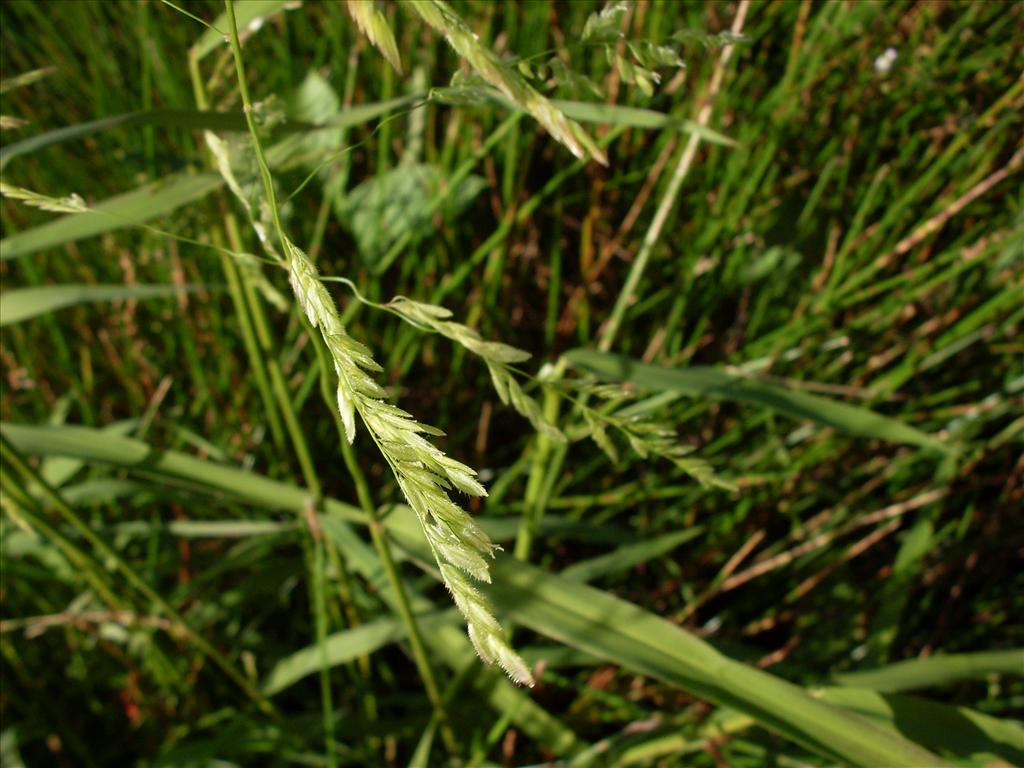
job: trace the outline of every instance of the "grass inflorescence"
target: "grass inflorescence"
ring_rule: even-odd
[[[1016,3],[370,2],[10,2],[0,5],[0,106],[3,237],[0,241],[0,763],[72,765],[310,764],[315,765],[1012,765],[1024,763],[1020,541],[1024,287],[1024,215],[1021,197],[1024,88],[1013,52],[1024,18]]]

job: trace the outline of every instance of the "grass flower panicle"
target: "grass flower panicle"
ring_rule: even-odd
[[[387,393],[370,375],[382,371],[369,349],[346,333],[333,300],[309,257],[289,240],[284,240],[291,286],[310,324],[320,331],[330,353],[338,379],[337,402],[348,442],[355,440],[355,417],[357,413],[389,464],[407,501],[417,516],[440,569],[444,583],[467,622],[469,636],[479,656],[487,663],[498,663],[516,683],[534,684],[526,664],[512,649],[486,598],[471,585],[466,575],[483,582],[491,581],[486,558],[497,548],[467,512],[451,500],[447,492],[455,489],[472,496],[486,496],[486,489],[477,481],[475,470],[446,455],[422,435],[443,436],[442,431],[416,421],[412,415],[383,399]],[[423,324],[445,317],[445,309],[406,303],[404,308]],[[509,357],[511,348],[496,344],[485,349],[498,356]],[[472,341],[474,332],[463,326],[456,332]]]

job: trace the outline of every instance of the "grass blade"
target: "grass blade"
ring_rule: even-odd
[[[154,285],[98,285],[66,284],[28,287],[5,291],[0,296],[0,326],[10,325],[64,308],[84,303],[172,296],[182,292],[192,292],[204,287],[198,285],[176,286]]]
[[[750,715],[762,725],[830,759],[853,765],[921,766],[943,764],[939,758],[888,729],[874,726],[857,716],[817,701],[797,686],[723,656],[706,643],[677,626],[609,594],[504,556],[498,556],[492,565],[493,583],[484,589],[498,607],[517,621],[547,636],[627,668],[679,686],[699,696]],[[390,515],[386,523],[400,545],[425,564],[431,560],[428,549],[410,512],[403,509]]]
[[[609,553],[576,563],[563,570],[560,574],[565,578],[581,582],[591,581],[601,576],[626,570],[640,563],[651,561],[666,554],[680,545],[697,537],[703,532],[703,528],[695,527],[686,530],[670,533],[651,540],[622,546]]]
[[[5,260],[17,258],[48,248],[129,226],[145,223],[175,210],[185,204],[203,197],[224,183],[218,174],[182,174],[170,175],[159,181],[108,199],[94,206],[87,212],[66,215],[42,225],[10,236],[0,241],[0,259]]]
[[[625,356],[580,349],[567,352],[566,357],[576,367],[605,381],[630,384],[647,391],[674,391],[690,396],[747,403],[762,406],[797,419],[810,420],[849,434],[892,442],[910,444],[937,451],[950,452],[951,447],[937,439],[896,419],[880,415],[868,409],[727,372],[718,368],[699,366],[671,368],[642,363]]]
[[[910,739],[956,758],[989,764],[1003,759],[1011,765],[1024,765],[1024,725],[1017,721],[995,718],[965,707],[955,707],[912,696],[846,688],[829,688],[820,693],[825,700],[860,714],[873,721],[893,727]]]
[[[924,659],[915,659],[898,662],[876,669],[846,673],[835,676],[835,680],[843,686],[868,689],[884,693],[944,686],[970,679],[982,679],[995,674],[1024,676],[1024,648],[1011,650],[958,654],[938,655]]]
[[[582,123],[599,123],[618,126],[625,126],[650,130],[673,129],[683,133],[696,134],[709,143],[727,146],[734,146],[738,143],[733,139],[715,130],[686,119],[680,119],[668,114],[654,110],[613,104],[590,102],[567,101],[554,99],[551,104],[571,118]]]
[[[323,663],[332,668],[369,654],[386,645],[401,639],[405,633],[401,622],[394,619],[382,619],[330,635],[325,641],[323,650],[319,645],[308,646],[286,657],[277,663],[268,675],[263,685],[263,691],[268,696],[272,696],[308,676],[319,672]]]
[[[228,493],[234,498],[252,503],[261,508],[303,511],[310,495],[307,490],[237,469],[198,459],[176,451],[161,451],[139,440],[79,426],[35,426],[1,423],[0,432],[22,451],[32,454],[69,456],[92,462],[101,462],[129,468],[133,467],[212,492]],[[329,499],[324,509],[344,520],[365,523],[368,519],[358,508]]]

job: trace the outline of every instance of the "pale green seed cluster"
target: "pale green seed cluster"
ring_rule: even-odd
[[[89,210],[84,200],[76,193],[63,198],[56,198],[43,195],[23,188],[0,182],[0,195],[21,201],[23,204],[43,210],[52,212],[71,213],[82,213]]]
[[[310,323],[319,329],[331,354],[338,379],[338,406],[349,443],[355,436],[355,414],[359,415],[390,466],[406,499],[417,515],[437,561],[444,582],[467,621],[469,637],[481,658],[488,663],[498,663],[516,682],[533,685],[528,668],[511,647],[486,598],[471,585],[465,574],[481,581],[490,582],[489,566],[485,556],[490,556],[496,547],[468,513],[450,499],[447,492],[454,488],[473,496],[487,495],[473,469],[449,457],[424,438],[422,434],[441,435],[440,431],[416,421],[409,413],[385,401],[386,392],[370,375],[381,370],[368,349],[345,332],[335,305],[308,256],[290,241],[284,240],[291,285]],[[419,312],[420,319],[431,315]]]
[[[564,443],[566,439],[563,433],[545,417],[537,402],[525,394],[507,365],[528,360],[530,353],[503,343],[483,340],[476,331],[463,324],[449,320],[451,312],[442,307],[418,302],[402,297],[396,297],[387,306],[410,322],[438,333],[458,343],[484,360],[488,367],[494,387],[503,404],[512,406],[517,412],[528,420],[534,428],[555,442]]]
[[[346,5],[347,9],[361,31],[391,64],[397,72],[402,73],[402,65],[396,42],[393,33],[384,16],[376,6],[375,0],[347,0]]]
[[[407,4],[412,6],[428,24],[444,34],[457,53],[465,59],[482,78],[497,88],[520,107],[531,115],[556,139],[563,144],[579,159],[592,159],[607,166],[607,160],[603,152],[581,126],[554,107],[548,99],[532,87],[515,68],[505,65],[497,55],[480,41],[478,37],[454,10],[442,0],[410,0]]]

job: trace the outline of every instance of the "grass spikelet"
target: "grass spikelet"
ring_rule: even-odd
[[[288,260],[291,286],[311,325],[319,329],[328,348],[338,379],[338,403],[348,442],[355,440],[355,416],[357,412],[390,466],[406,499],[418,518],[441,571],[444,582],[467,621],[469,635],[481,659],[488,663],[498,663],[517,683],[533,685],[532,678],[523,660],[513,651],[489,604],[469,583],[463,573],[483,582],[491,581],[485,556],[491,556],[496,547],[465,510],[450,499],[447,492],[453,488],[472,496],[487,496],[473,469],[449,457],[422,436],[442,434],[439,430],[417,422],[410,414],[382,400],[385,392],[369,375],[381,370],[368,349],[350,336],[343,327],[335,304],[320,279],[315,265],[303,251],[286,239],[284,245]],[[431,327],[438,323],[450,333],[472,342],[480,338],[469,328],[440,319],[447,311],[407,301],[399,303],[413,319]],[[501,353],[508,358],[515,349],[509,347]],[[511,355],[520,360],[525,352]]]
[[[564,434],[544,416],[542,409],[535,400],[526,395],[510,370],[509,365],[530,359],[530,353],[506,344],[483,340],[476,331],[463,324],[448,320],[451,315],[450,311],[442,307],[414,301],[405,297],[397,297],[386,306],[408,321],[449,338],[483,359],[487,365],[495,389],[502,403],[511,406],[521,415],[528,420],[535,429],[556,442],[562,443],[567,442]]]
[[[347,0],[346,5],[349,13],[361,31],[389,62],[399,74],[403,72],[400,56],[393,32],[383,14],[376,6],[375,0]]]
[[[591,158],[603,165],[607,165],[607,159],[604,153],[578,123],[568,118],[527,82],[517,69],[505,65],[494,52],[484,45],[461,17],[444,0],[411,0],[410,4],[430,26],[443,33],[457,53],[465,59],[482,78],[496,87],[510,99],[535,118],[557,140],[563,144],[579,159]]]
[[[23,188],[0,182],[0,195],[21,201],[25,205],[47,211],[62,213],[81,213],[89,210],[84,200],[78,195],[74,193],[63,198],[56,198],[43,195]]]

